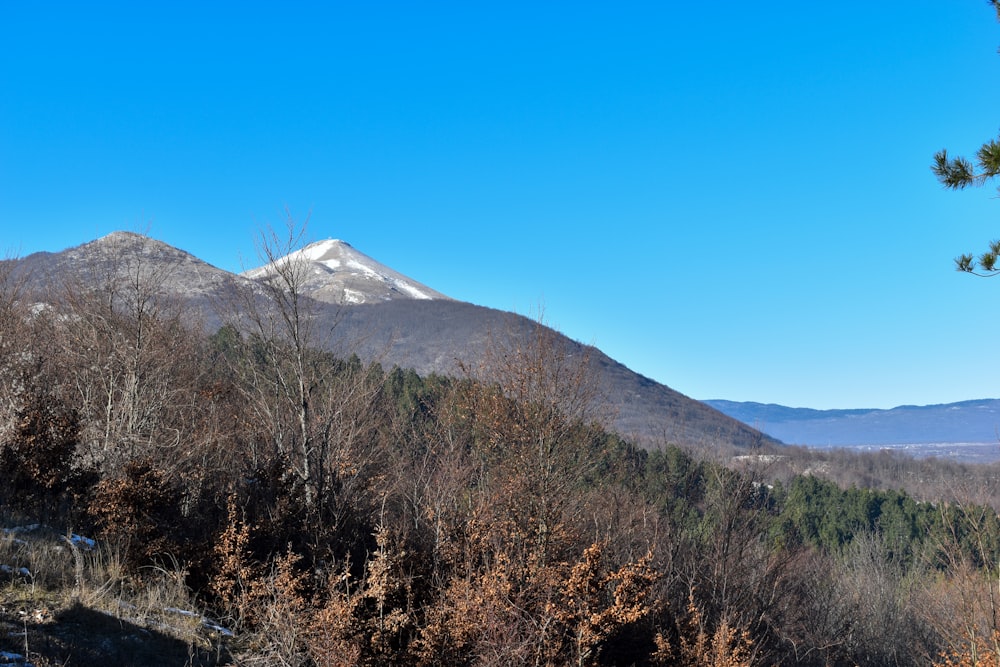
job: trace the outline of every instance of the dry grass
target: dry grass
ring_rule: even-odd
[[[70,664],[163,665],[209,665],[228,664],[224,633],[210,627],[195,605],[185,585],[185,572],[178,564],[142,571],[138,576],[128,573],[120,545],[109,544],[87,545],[41,525],[30,528],[0,531],[0,649],[26,656],[35,667]]]

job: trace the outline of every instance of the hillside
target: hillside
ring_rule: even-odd
[[[446,300],[402,296],[369,304],[327,303],[278,288],[286,280],[302,288],[313,273],[308,263],[282,265],[264,282],[220,272],[187,254],[135,235],[116,235],[79,248],[0,267],[0,415],[0,628],[0,660],[15,664],[216,665],[624,665],[881,665],[956,664],[990,649],[963,634],[968,627],[995,628],[996,617],[969,594],[998,575],[1000,529],[991,467],[792,448],[771,455],[711,456],[739,441],[728,431],[705,432],[706,424],[738,424],[527,318]],[[593,421],[606,398],[628,408],[654,406],[675,437],[693,446],[641,449]],[[428,365],[425,373],[364,363],[354,354]],[[208,304],[218,305],[226,326],[204,332]],[[855,474],[849,485],[821,479],[847,466]]]
[[[340,241],[326,241],[308,246],[290,260],[302,260],[303,311],[315,318],[316,344],[340,355],[356,354],[364,361],[378,361],[385,367],[411,368],[423,374],[455,375],[461,363],[474,366],[492,343],[517,344],[541,325],[521,316],[451,299],[382,265]],[[260,294],[262,287],[252,279],[273,276],[273,266],[237,275],[218,269],[181,250],[142,235],[117,232],[87,244],[57,253],[36,253],[14,262],[13,271],[25,280],[40,302],[85,289],[99,290],[119,279],[154,292],[161,302],[180,309],[212,333],[230,318],[240,294]],[[589,357],[598,387],[598,394],[617,432],[651,448],[671,443],[697,448],[748,447],[762,443],[761,433],[715,409],[637,373],[598,351],[557,333],[556,338],[575,358]]]

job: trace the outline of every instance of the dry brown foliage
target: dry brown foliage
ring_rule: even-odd
[[[673,646],[661,632],[656,638],[657,651],[653,656],[660,662],[679,665],[686,667],[751,667],[753,655],[753,639],[747,629],[733,626],[727,617],[721,618],[714,628],[709,627],[706,617],[695,601],[693,589],[689,595],[687,613],[677,646]]]
[[[650,598],[651,587],[659,575],[650,567],[651,555],[613,569],[609,569],[602,556],[607,545],[596,543],[586,548],[578,561],[543,564],[518,563],[502,552],[496,553],[473,576],[452,578],[440,601],[427,611],[427,617],[415,646],[419,664],[482,664],[599,665],[603,644],[625,627],[650,617],[656,608]]]
[[[380,525],[375,532],[376,548],[365,564],[363,577],[359,580],[352,578],[348,562],[329,579],[326,600],[313,616],[309,627],[310,655],[318,665],[377,665],[398,663],[406,653],[409,641],[415,627],[410,580],[404,571],[406,552],[397,546],[388,530]]]
[[[177,540],[183,537],[180,527],[181,494],[175,482],[170,476],[146,461],[132,461],[125,465],[121,477],[105,479],[96,485],[89,512],[97,523],[101,536],[124,544],[127,561],[135,567],[157,561],[163,556],[177,553]]]
[[[310,648],[310,621],[312,610],[306,590],[306,577],[300,569],[300,557],[289,550],[275,559],[268,574],[252,581],[251,589],[242,601],[253,601],[253,607],[249,611],[250,625],[244,635],[243,646],[238,659],[240,664],[250,665],[296,667],[308,665]]]
[[[594,543],[585,550],[582,559],[571,567],[568,576],[559,590],[558,598],[548,604],[546,610],[558,624],[556,634],[568,638],[568,646],[560,647],[558,652],[575,656],[574,663],[580,665],[597,664],[603,642],[623,628],[652,615],[656,609],[649,600],[652,585],[660,576],[651,566],[652,553],[648,553],[637,561],[624,564],[617,570],[608,572],[602,562],[606,544]]]
[[[975,637],[965,636],[962,645],[944,653],[933,663],[934,667],[1000,667],[1000,632],[994,631],[991,637]]]
[[[22,404],[13,416],[13,423],[0,447],[0,467],[7,472],[4,476],[6,488],[0,494],[0,499],[7,504],[37,514],[46,519],[57,510],[61,500],[68,501],[80,490],[75,482],[83,475],[74,471],[80,424],[77,413],[40,387],[30,387],[21,397]]]
[[[216,570],[209,583],[210,590],[220,608],[236,627],[241,628],[250,621],[259,602],[257,592],[259,588],[256,584],[262,579],[262,567],[252,559],[249,548],[251,530],[242,517],[234,494],[230,494],[227,501],[227,520],[224,528],[215,541],[214,552],[214,561]]]

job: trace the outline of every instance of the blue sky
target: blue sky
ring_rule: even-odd
[[[996,236],[1000,202],[993,187],[957,193],[941,190],[928,167],[938,149],[968,155],[1000,129],[1000,29],[986,1],[878,2],[552,3],[273,3],[0,3],[0,248],[17,255],[65,249],[119,229],[142,231],[228,270],[255,265],[254,234],[264,225],[282,225],[284,209],[309,222],[310,239],[343,238],[366,254],[454,298],[531,315],[542,309],[549,325],[692,397],[760,401],[818,408],[887,407],[1000,396],[993,367],[1000,314],[1000,282],[960,275],[951,268],[954,255],[979,251]]]

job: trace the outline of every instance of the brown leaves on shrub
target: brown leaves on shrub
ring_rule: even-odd
[[[106,479],[97,484],[89,512],[96,522],[101,537],[124,544],[128,562],[134,567],[161,559],[165,555],[176,555],[183,534],[180,528],[181,510],[181,494],[178,484],[165,473],[145,461],[140,460],[127,463],[120,478]]]
[[[330,579],[325,601],[313,617],[310,629],[310,655],[316,664],[326,666],[399,664],[406,654],[415,625],[410,581],[404,570],[406,552],[395,543],[390,532],[382,525],[375,532],[376,548],[365,564],[363,577],[357,581],[351,576],[349,563],[345,563]]]
[[[748,629],[733,626],[726,617],[722,617],[714,627],[709,626],[708,619],[697,604],[693,589],[689,595],[687,618],[682,622],[679,644],[675,649],[661,633],[656,637],[657,651],[654,657],[661,662],[679,665],[686,667],[749,667],[753,664],[753,640]]]
[[[942,654],[939,660],[933,663],[934,667],[1000,667],[1000,632],[994,630],[989,637],[978,636],[972,637],[965,635],[963,644]]]
[[[73,465],[80,431],[79,417],[76,412],[43,390],[30,390],[24,395],[22,407],[16,411],[11,432],[0,448],[0,467],[7,482],[6,503],[26,511],[48,513],[60,497],[78,491],[72,483],[74,475]]]
[[[420,664],[512,664],[517,662],[547,665],[598,665],[605,659],[614,660],[613,656],[602,655],[606,642],[628,626],[650,617],[656,608],[650,597],[652,586],[659,576],[650,565],[651,554],[616,568],[610,568],[604,561],[605,544],[595,543],[586,548],[578,561],[529,565],[512,560],[503,552],[495,554],[487,566],[473,577],[452,579],[440,600],[430,609],[416,645]]]

